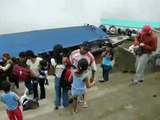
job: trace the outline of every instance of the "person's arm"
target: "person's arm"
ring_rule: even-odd
[[[101,55],[101,57],[104,57],[106,55],[106,51],[103,51]]]
[[[11,66],[11,64],[7,64],[7,65],[3,67],[4,66],[0,66],[0,70],[1,69],[4,71],[8,70]]]
[[[21,104],[20,99],[18,95],[15,93],[14,93],[15,95],[15,99],[20,107]]]
[[[70,83],[73,79],[72,73],[71,73],[68,79],[68,80]]]
[[[54,77],[55,73],[55,69],[56,63],[54,59],[52,57],[49,70],[48,75],[53,75]]]
[[[2,96],[0,96],[0,102],[1,100],[4,104],[4,102],[2,98]]]
[[[157,48],[157,37],[156,37],[152,40],[152,44],[150,45],[145,45],[147,44],[142,45],[143,48],[150,51],[155,51]]]
[[[84,80],[86,84],[86,87],[89,88],[90,88],[95,85],[95,81],[92,81],[92,83],[89,79],[89,77],[86,77]]]
[[[94,81],[96,71],[94,70],[92,70],[92,72],[90,80],[91,82]]]
[[[141,39],[141,35],[140,34],[138,35],[134,38],[134,46],[138,46],[139,44],[139,39]]]

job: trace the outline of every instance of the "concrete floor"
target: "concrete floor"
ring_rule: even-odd
[[[78,104],[78,112],[76,115],[72,115],[71,112],[71,106],[68,106],[70,107],[64,109],[63,107],[56,111],[53,111],[53,99],[54,95],[53,90],[53,79],[51,76],[49,80],[50,84],[50,85],[46,87],[47,98],[45,100],[41,100],[39,101],[40,105],[41,106],[37,109],[25,111],[23,112],[24,118],[24,120],[83,120],[90,120],[88,119],[97,120],[160,120],[160,89],[159,85],[160,83],[159,76],[159,72],[146,75],[146,78],[144,82],[140,84],[133,86],[128,86],[133,75],[128,73],[124,73],[114,72],[110,74],[110,81],[106,83],[101,83],[97,82],[96,86],[88,90],[88,101],[89,107],[87,108],[82,108],[83,104],[81,103]],[[6,115],[4,106],[1,102],[0,105],[0,120],[7,120],[7,115]],[[96,79],[99,80],[101,71],[98,64],[98,69]],[[18,92],[19,95],[23,94],[23,84],[21,84],[21,88]]]

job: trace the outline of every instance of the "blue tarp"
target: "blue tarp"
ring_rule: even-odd
[[[108,35],[98,28],[95,27],[91,25],[87,25],[85,26],[80,26],[72,27],[60,28],[52,29],[42,30],[27,32],[16,33],[3,35],[0,35],[0,55],[1,55],[5,52],[7,52],[11,54],[11,56],[13,56],[17,57],[19,52],[28,50],[32,50],[36,53],[43,52],[47,51],[52,50],[53,46],[54,45],[58,43],[58,44],[62,44],[64,47],[68,47],[78,45],[87,40],[87,41],[91,41],[104,38]]]

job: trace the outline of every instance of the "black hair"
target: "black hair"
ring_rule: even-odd
[[[26,56],[29,58],[36,58],[37,57],[32,50],[27,50],[26,52]]]
[[[5,80],[2,84],[2,90],[4,90],[4,92],[9,92],[10,90],[10,83],[6,81]]]
[[[83,71],[88,69],[88,64],[89,66],[87,59],[83,58],[79,60],[78,63],[78,70],[79,72],[83,72]]]
[[[45,60],[41,60],[40,63],[41,66],[43,67],[47,67],[47,61]]]
[[[92,50],[90,48],[90,42],[88,41],[84,41],[81,45],[82,48],[83,46],[84,50],[88,51]]]
[[[109,42],[104,45],[111,48],[113,48],[113,46],[111,42]]]
[[[19,55],[19,57],[24,58],[26,57],[26,52],[20,52]]]
[[[62,59],[64,55],[63,46],[61,44],[57,44],[53,46],[53,55],[57,64],[62,64]]]

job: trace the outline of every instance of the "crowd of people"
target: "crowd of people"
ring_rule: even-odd
[[[77,111],[77,102],[80,101],[84,102],[83,107],[86,108],[88,107],[87,100],[87,89],[90,88],[96,84],[95,79],[95,75],[97,68],[95,60],[93,56],[90,51],[90,44],[87,40],[80,45],[80,49],[75,50],[70,53],[70,55],[65,55],[63,46],[61,44],[57,44],[53,46],[53,54],[52,58],[48,61],[35,55],[35,54],[32,50],[24,51],[19,53],[19,59],[17,63],[10,57],[9,53],[3,53],[2,58],[3,63],[0,67],[0,70],[3,71],[3,75],[1,78],[2,84],[2,88],[4,91],[0,98],[0,100],[6,104],[6,109],[9,120],[15,120],[15,116],[19,120],[23,119],[22,113],[19,107],[20,105],[19,98],[17,94],[17,90],[19,86],[18,80],[24,81],[24,85],[28,90],[28,94],[33,94],[33,99],[40,100],[46,98],[45,84],[48,85],[47,77],[49,73],[55,76],[54,81],[54,101],[53,99],[54,110],[58,110],[61,105],[61,98],[63,102],[63,107],[68,107],[70,99],[72,100],[72,112],[74,115]],[[137,84],[139,82],[143,82],[144,79],[143,76],[145,65],[151,53],[156,50],[157,46],[157,38],[155,34],[151,30],[150,26],[145,25],[139,35],[134,39],[135,47],[134,46],[137,59],[136,66],[136,72],[135,76],[133,80],[133,84]],[[109,72],[112,68],[111,62],[114,55],[112,50],[113,46],[112,43],[106,43],[104,46],[104,50],[101,55],[102,59],[101,65],[102,69],[102,73],[103,79],[98,82],[107,82],[109,79]],[[30,77],[24,80],[13,75],[14,68],[15,64],[25,68],[30,71],[29,72]],[[89,67],[91,71],[91,75],[89,75],[88,69]],[[39,96],[38,84],[40,88],[40,94]],[[23,76],[28,75],[27,71]],[[139,49],[143,53],[139,54]]]

